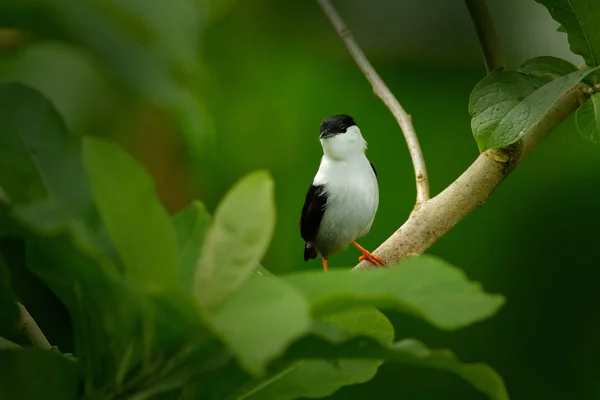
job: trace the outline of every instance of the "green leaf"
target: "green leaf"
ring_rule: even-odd
[[[502,378],[489,366],[479,363],[462,363],[450,350],[431,350],[419,341],[412,339],[405,339],[388,346],[383,346],[378,342],[368,337],[355,338],[345,341],[340,340],[332,341],[330,337],[316,334],[301,340],[293,345],[285,355],[285,359],[326,358],[336,358],[340,359],[353,358],[379,359],[391,362],[444,370],[460,377],[469,383],[476,389],[485,394],[492,400],[508,400],[508,395]],[[344,338],[343,334],[334,336]]]
[[[272,178],[264,170],[247,175],[231,188],[216,209],[213,221],[205,239],[200,260],[197,267],[195,281],[195,294],[203,306],[210,308],[220,304],[235,292],[240,285],[251,276],[267,249],[273,233],[275,222],[275,210]]]
[[[481,363],[471,364],[462,363],[450,350],[430,350],[425,345],[414,339],[406,339],[392,345],[390,350],[395,353],[395,357],[404,358],[404,362],[417,366],[440,369],[456,374],[469,383],[475,388],[486,395],[491,399],[502,400],[508,399],[509,397],[502,379],[493,369],[486,365]]]
[[[563,60],[557,60],[550,62],[551,57],[544,57],[542,61],[535,59],[525,63],[519,71],[496,71],[490,74],[477,84],[471,95],[469,109],[472,118],[471,123],[472,130],[481,152],[488,149],[504,147],[516,142],[538,123],[543,116],[549,111],[560,98],[589,75],[596,71],[596,69],[572,72],[567,75],[557,76],[558,73],[565,72],[568,67]],[[546,73],[543,73],[543,64],[547,64]]]
[[[576,123],[578,130],[583,137],[588,140],[595,143],[600,143],[600,93],[596,93],[576,111]]]
[[[260,264],[258,264],[254,272],[254,276],[259,276],[257,277],[264,276],[273,276],[274,274],[272,273]]]
[[[59,210],[65,218],[73,218],[88,215],[93,207],[90,191],[82,167],[79,144],[75,138],[69,135],[60,116],[56,112],[53,106],[40,92],[18,83],[0,83],[0,166],[0,183],[6,196],[12,205],[30,205],[40,207],[44,204],[50,204]],[[60,208],[57,204],[64,204]]]
[[[37,400],[41,399],[54,400],[67,400],[79,398],[81,375],[78,364],[54,352],[36,349],[24,349],[20,350],[0,351],[0,398],[15,400]]]
[[[344,386],[366,382],[373,378],[383,361],[379,360],[355,359],[342,359],[334,361],[330,360],[303,360],[293,363],[275,376],[254,382],[249,388],[245,388],[247,392],[243,395],[238,395],[238,398],[248,398],[252,400],[283,400],[301,398],[319,398],[329,396]],[[393,327],[387,318],[375,309],[370,308],[347,310],[324,318],[325,322],[334,326],[347,340],[353,337],[368,336],[378,341],[383,346],[390,346],[394,337]]]
[[[176,234],[179,247],[179,255],[180,259],[179,266],[181,284],[190,292],[193,288],[193,281],[196,268],[201,252],[202,245],[204,241],[205,235],[211,223],[211,217],[204,206],[201,202],[196,201],[172,217],[172,223]]]
[[[284,280],[301,291],[310,300],[314,313],[324,315],[355,307],[372,306],[380,308],[394,308],[422,319],[441,329],[457,329],[487,318],[495,314],[505,301],[501,295],[483,293],[480,284],[469,281],[461,270],[436,257],[424,255],[408,258],[396,267],[371,271],[363,271],[331,270],[327,273],[304,272],[286,276]]]
[[[251,374],[258,375],[262,374],[267,363],[283,353],[289,344],[307,332],[310,326],[309,307],[305,298],[295,289],[291,287],[280,279],[268,276],[246,280],[232,296],[219,307],[207,311],[206,318],[213,330],[218,335],[234,354],[240,365]]]
[[[567,32],[569,44],[572,52],[580,55],[584,58],[587,65],[593,67],[600,65],[600,30],[596,28],[600,23],[600,2],[593,0],[535,0],[539,3],[545,6],[549,11],[553,19],[560,23],[563,30]]]
[[[83,143],[83,155],[85,168],[88,175],[97,206],[113,241],[126,266],[126,276],[132,281],[145,283],[151,285],[167,285],[175,282],[179,277],[177,240],[170,218],[158,200],[152,179],[134,159],[118,146],[97,138],[87,137]]]
[[[64,134],[65,130],[62,121],[49,102],[37,91],[21,84],[11,83],[0,83],[0,149],[0,184],[12,203],[29,203],[47,198],[63,198],[74,190],[79,190],[82,175],[77,170],[69,171],[74,187],[70,188],[67,184],[66,174],[57,174],[60,167],[71,166],[77,145],[75,141]],[[64,157],[57,157],[62,153]]]
[[[564,75],[566,75],[579,70],[575,65],[563,59],[549,56],[541,56],[525,61],[518,69],[518,71],[524,74],[534,75],[554,79]]]
[[[48,234],[53,233],[68,226],[78,232],[77,237],[81,245],[91,252],[99,252],[101,247],[99,235],[100,224],[86,177],[83,169],[79,141],[67,132],[64,123],[53,106],[40,92],[18,83],[0,83],[0,166],[0,183],[10,201],[11,208],[1,208],[0,217],[5,219],[4,227],[9,226],[9,230],[14,229],[7,214],[11,214],[29,227]]]

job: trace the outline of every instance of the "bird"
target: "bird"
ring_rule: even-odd
[[[319,168],[307,192],[300,219],[300,233],[305,242],[304,262],[321,256],[324,271],[328,271],[328,256],[341,252],[352,243],[362,254],[358,261],[366,260],[379,265],[385,265],[384,260],[368,251],[357,243],[356,239],[361,238],[369,232],[375,217],[379,201],[379,192],[376,169],[366,156],[367,144],[353,118],[343,113],[325,118],[320,125],[320,140],[323,152]]]

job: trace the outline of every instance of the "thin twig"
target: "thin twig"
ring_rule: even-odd
[[[499,40],[496,33],[493,22],[488,10],[485,0],[465,0],[468,9],[475,28],[486,67],[487,72],[489,73],[499,68],[504,67],[505,63]]]
[[[18,308],[20,313],[20,318],[19,329],[22,334],[30,341],[30,343],[36,347],[44,349],[50,349],[51,345],[33,318],[26,309],[21,303],[17,303]]]
[[[326,15],[345,44],[357,64],[371,84],[374,92],[391,111],[400,126],[405,138],[412,161],[416,178],[417,204],[423,203],[429,199],[429,182],[424,159],[416,133],[413,126],[411,117],[404,109],[377,73],[364,54],[356,42],[335,8],[332,5],[329,0],[317,0]]]

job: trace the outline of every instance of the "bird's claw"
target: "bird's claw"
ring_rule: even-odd
[[[384,266],[385,264],[384,260],[378,256],[371,253],[364,253],[363,255],[358,258],[359,262],[366,260],[374,264]]]

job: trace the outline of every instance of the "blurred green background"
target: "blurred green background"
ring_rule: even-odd
[[[322,267],[318,259],[304,264],[298,222],[305,193],[322,157],[317,131],[321,118],[344,112],[355,118],[369,144],[368,155],[378,171],[381,203],[373,228],[360,244],[373,250],[407,218],[415,198],[411,163],[399,128],[352,61],[315,2],[209,0],[160,0],[62,1],[42,6],[42,1],[1,0],[0,9],[0,67],[0,81],[23,81],[43,91],[57,105],[72,133],[110,136],[129,149],[153,173],[162,202],[173,213],[197,197],[212,211],[229,186],[250,170],[267,168],[275,178],[279,224],[264,265],[276,273]],[[509,302],[495,318],[455,333],[443,333],[401,315],[391,314],[398,338],[415,336],[432,347],[450,347],[465,361],[486,361],[503,376],[513,399],[600,399],[600,305],[597,251],[600,214],[596,199],[600,196],[600,148],[579,138],[571,117],[507,179],[486,205],[465,219],[428,251],[464,269],[470,278],[481,281],[487,291],[505,294]],[[427,163],[433,195],[452,182],[478,155],[471,133],[467,104],[472,87],[485,75],[473,29],[462,1],[423,2],[416,0],[390,1],[344,0],[335,3],[385,81],[413,117]],[[489,1],[509,65],[515,67],[528,58],[543,55],[562,56],[580,65],[583,61],[569,52],[566,38],[543,7],[531,0]],[[436,371],[386,365],[372,382],[342,389],[332,399],[482,399],[460,379]],[[359,254],[353,248],[329,260],[331,266],[353,266]],[[40,321],[50,329],[52,321]]]

